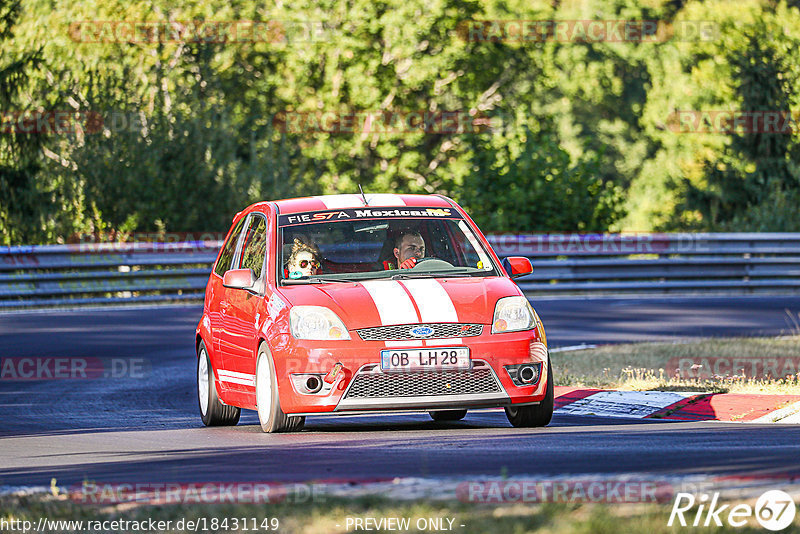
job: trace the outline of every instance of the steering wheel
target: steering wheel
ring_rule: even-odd
[[[453,265],[446,261],[435,257],[424,257],[417,260],[416,263],[412,269],[416,269],[421,263],[432,260],[439,263],[443,264],[442,267],[453,267]],[[435,265],[430,263],[428,266],[432,267]]]

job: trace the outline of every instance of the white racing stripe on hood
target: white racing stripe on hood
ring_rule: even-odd
[[[384,281],[365,281],[361,282],[362,286],[366,289],[372,298],[378,310],[382,325],[409,324],[419,323],[419,318],[409,297],[405,290],[400,285],[397,281],[389,280]]]
[[[458,318],[456,310],[452,301],[446,291],[438,281],[430,279],[417,279],[415,280],[405,280],[401,282],[408,290],[414,299],[420,311],[421,317],[421,322],[426,323],[453,322],[458,322]]]
[[[458,315],[452,300],[442,285],[437,280],[423,279],[405,280],[400,282],[406,287],[413,297],[421,316],[421,323],[458,323]],[[426,345],[430,346],[443,345],[462,344],[462,338],[443,338],[445,339],[426,340]]]
[[[365,281],[361,283],[371,296],[378,310],[382,325],[407,324],[414,324],[419,322],[419,317],[409,296],[397,281],[387,280],[383,281]],[[422,345],[421,341],[412,340],[404,341],[384,341],[386,347],[413,347]]]

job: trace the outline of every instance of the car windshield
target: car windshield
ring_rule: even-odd
[[[389,278],[496,276],[500,274],[484,247],[465,221],[456,210],[447,208],[365,208],[332,210],[280,215],[279,219],[281,252],[280,278],[284,284],[319,283]]]

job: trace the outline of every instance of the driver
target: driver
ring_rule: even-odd
[[[410,269],[414,267],[419,260],[425,256],[425,243],[422,237],[418,232],[412,231],[407,231],[398,235],[394,244],[393,254],[395,258],[395,262],[385,261],[384,266],[385,270],[398,269]]]

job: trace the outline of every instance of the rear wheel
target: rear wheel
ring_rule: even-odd
[[[273,361],[263,344],[259,351],[256,367],[256,400],[259,419],[262,430],[268,433],[287,432],[298,431],[304,426],[305,417],[292,417],[285,415],[280,406]]]
[[[548,358],[546,394],[544,398],[538,405],[514,407],[506,407],[505,410],[509,422],[515,427],[543,427],[550,423],[552,417],[554,405],[554,382],[551,363]]]
[[[446,410],[430,411],[429,414],[434,421],[440,422],[451,421],[455,421],[463,419],[467,415],[467,410]]]
[[[197,382],[198,402],[203,423],[207,426],[223,426],[236,425],[240,417],[240,408],[222,404],[217,394],[214,378],[214,374],[206,348],[202,340],[198,348],[197,375]]]

